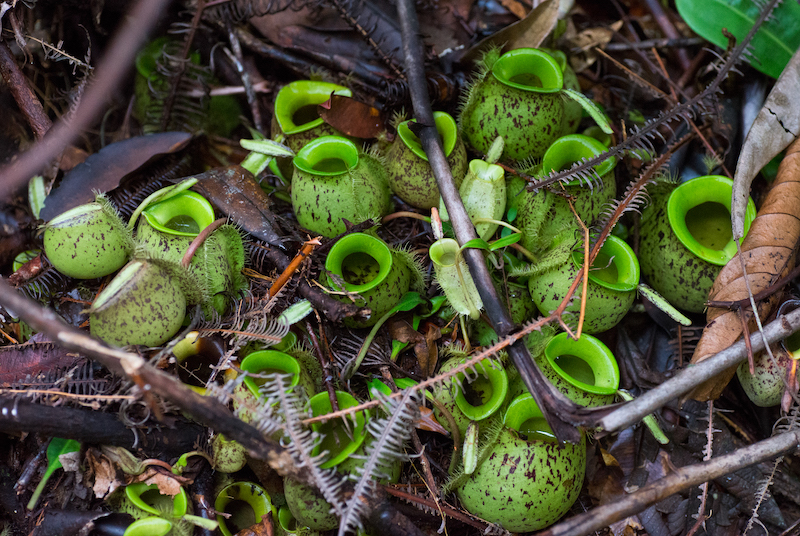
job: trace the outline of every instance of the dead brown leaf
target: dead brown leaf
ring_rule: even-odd
[[[173,497],[180,493],[182,486],[181,478],[176,475],[168,474],[154,467],[148,467],[143,473],[132,478],[129,484],[139,482],[143,482],[149,485],[156,484],[160,494]]]
[[[124,485],[124,481],[118,477],[117,468],[113,462],[99,451],[91,447],[86,451],[87,478],[94,478],[93,492],[97,498],[101,499],[112,493],[119,487]]]
[[[742,249],[750,288],[755,295],[764,290],[793,268],[794,256],[800,237],[800,141],[795,141],[789,148],[780,166],[777,178],[742,244]],[[709,308],[707,312],[707,325],[693,355],[691,362],[698,363],[727,348],[739,339],[743,332],[741,319],[738,312],[719,308]],[[710,301],[731,301],[744,299],[748,296],[738,254],[721,271],[710,292]],[[718,398],[733,376],[737,367],[732,367],[696,388],[689,397],[702,401]],[[759,314],[762,319],[770,314],[781,297],[777,292],[759,304]],[[753,330],[753,314],[748,311],[745,316],[749,329]]]
[[[273,245],[281,245],[281,240],[275,231],[276,225],[275,218],[270,209],[271,202],[250,172],[239,166],[228,166],[230,167],[213,169],[196,176],[198,180],[195,189],[210,200],[218,208],[246,231]]]
[[[317,107],[318,113],[325,122],[346,135],[364,139],[374,138],[385,129],[384,119],[381,112],[376,108],[349,97],[332,94],[330,99]]]

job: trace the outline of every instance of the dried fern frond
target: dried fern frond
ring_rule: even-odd
[[[278,344],[289,331],[290,325],[264,314],[257,317],[251,317],[245,318],[240,315],[234,316],[232,320],[227,318],[219,318],[200,325],[196,331],[204,334],[215,333],[219,334],[224,338],[234,338],[239,344],[254,341],[270,345]]]
[[[367,509],[368,499],[374,492],[379,479],[388,478],[394,463],[405,458],[404,447],[410,436],[418,415],[419,394],[407,389],[400,399],[390,399],[378,394],[387,416],[383,418],[372,418],[366,426],[371,439],[367,445],[363,463],[355,469],[359,476],[348,504],[341,518],[338,536],[342,536],[350,530],[363,529],[362,519],[369,513]]]

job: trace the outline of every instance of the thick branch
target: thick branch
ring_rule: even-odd
[[[408,78],[415,117],[421,128],[419,136],[435,177],[458,241],[461,245],[477,237],[474,227],[464,208],[450,170],[434,120],[426,83],[424,64],[424,50],[419,36],[420,30],[413,0],[399,0],[397,8],[402,30],[406,73]],[[523,342],[518,341],[508,349],[509,355],[520,373],[527,388],[531,392],[557,437],[561,440],[576,442],[580,440],[579,431],[569,422],[579,408],[567,399],[548,382],[535,364]],[[481,251],[476,249],[467,249],[464,254],[469,268],[494,329],[500,337],[504,337],[513,331],[514,325],[497,294]]]
[[[41,104],[31,89],[27,79],[16,64],[15,58],[6,44],[0,41],[0,73],[13,96],[20,110],[25,116],[36,138],[41,140],[52,125]]]
[[[74,439],[82,443],[101,444],[119,446],[129,449],[140,448],[151,454],[164,452],[173,457],[194,449],[200,437],[206,433],[202,426],[193,423],[176,421],[174,427],[149,427],[146,431],[129,428],[117,418],[115,414],[68,407],[53,407],[22,400],[7,398],[0,398],[0,432],[8,433],[17,432],[33,432],[48,436]]]
[[[633,493],[625,496],[611,503],[581,514],[541,532],[536,536],[579,536],[590,534],[626,517],[640,512],[650,505],[680,491],[715,479],[721,476],[795,450],[800,446],[800,431],[794,431],[774,436],[726,455],[714,458],[706,462],[681,468]]]

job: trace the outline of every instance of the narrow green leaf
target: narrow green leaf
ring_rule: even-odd
[[[240,145],[245,149],[265,155],[276,157],[292,157],[296,155],[290,148],[280,143],[267,139],[256,140],[254,139],[240,139]]]
[[[462,456],[464,467],[464,473],[468,475],[472,475],[477,467],[479,446],[479,426],[477,422],[471,421],[467,427],[462,452]]]
[[[502,248],[518,242],[522,239],[522,233],[514,233],[510,235],[499,239],[491,243],[489,248],[492,252]]]
[[[314,309],[308,300],[302,300],[287,308],[279,317],[278,321],[283,322],[290,326],[300,321],[310,314]]]
[[[580,104],[583,108],[595,121],[605,134],[612,134],[613,130],[607,117],[603,111],[591,100],[586,97],[583,93],[567,88],[562,89],[562,93]]]
[[[29,204],[32,212],[35,218],[39,218],[40,211],[42,210],[47,193],[44,181],[44,177],[40,175],[36,175],[30,179],[29,183],[28,192]]]
[[[459,248],[462,250],[470,248],[486,250],[490,250],[490,246],[488,242],[480,238],[472,239]]]
[[[691,325],[692,321],[674,307],[663,297],[652,288],[643,283],[639,283],[637,289],[641,295],[642,295],[671,318],[682,325],[687,326]]]

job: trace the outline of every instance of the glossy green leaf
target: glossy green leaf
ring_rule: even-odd
[[[567,88],[562,89],[562,93],[574,101],[579,103],[586,112],[592,117],[603,132],[607,134],[612,134],[613,130],[605,113],[600,109],[596,103],[586,97],[583,93]]]
[[[502,248],[518,242],[522,239],[522,233],[513,233],[512,235],[506,236],[495,241],[490,244],[490,250],[495,251]]]
[[[490,244],[486,241],[477,237],[476,239],[471,240],[464,244],[461,248],[461,250],[470,248],[486,250],[490,250],[491,248]]]
[[[698,35],[724,49],[728,43],[721,30],[725,28],[739,40],[744,38],[759,15],[759,8],[756,2],[749,0],[676,0],[676,6],[679,13],[686,22]],[[800,4],[796,1],[783,1],[775,10],[772,16],[755,35],[751,43],[754,54],[751,64],[756,69],[774,78],[778,78],[794,52],[800,45]]]
[[[47,468],[40,482],[27,505],[27,510],[32,510],[35,506],[45,486],[55,470],[62,468],[62,464],[59,458],[60,455],[78,451],[80,450],[81,444],[75,440],[59,438],[53,438],[48,446],[46,453],[48,462]]]

